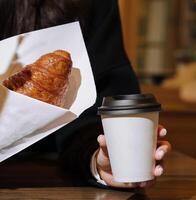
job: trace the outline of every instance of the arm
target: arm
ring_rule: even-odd
[[[90,166],[91,157],[98,148],[99,146],[97,140],[98,135],[103,132],[100,116],[97,116],[97,108],[100,104],[100,96],[109,95],[113,95],[116,91],[121,94],[126,93],[133,93],[137,91],[132,90],[131,87],[134,84],[130,78],[131,74],[130,66],[123,66],[123,67],[111,70],[108,74],[107,72],[101,81],[100,85],[104,85],[103,89],[98,95],[97,101],[95,105],[87,110],[76,120],[69,124],[58,133],[57,138],[59,142],[58,146],[60,146],[61,156],[61,162],[64,171],[68,173],[74,181],[76,183],[81,184],[88,183],[98,185],[95,180],[91,173]],[[102,83],[105,80],[107,80],[107,84]]]
[[[102,97],[105,96],[120,94],[140,93],[138,82],[125,53],[123,46],[117,0],[112,0],[104,1],[100,6],[100,1],[95,0],[93,6],[92,22],[91,21],[88,29],[84,31],[84,35],[94,75],[97,91],[97,100],[94,106],[85,111],[80,117],[62,129],[60,131],[57,136],[58,144],[61,154],[61,163],[63,167],[63,170],[69,174],[76,184],[89,184],[99,185],[91,174],[90,165],[90,161],[93,154],[99,147],[97,140],[98,135],[103,132],[100,118],[97,114],[97,107],[101,106]]]

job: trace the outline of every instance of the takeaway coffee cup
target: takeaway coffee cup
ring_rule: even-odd
[[[116,96],[104,97],[102,104],[102,106],[98,108],[98,114],[101,115],[102,123],[108,149],[109,156],[113,175],[115,181],[120,182],[138,182],[150,180],[154,178],[153,171],[155,167],[155,161],[154,157],[156,148],[159,112],[161,109],[161,105],[157,101],[155,97],[151,94],[135,94],[133,95],[120,95]]]

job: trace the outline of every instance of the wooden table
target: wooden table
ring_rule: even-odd
[[[43,162],[36,167],[36,163],[34,163],[34,167],[30,168],[28,165],[29,161],[21,161],[21,166],[15,165],[18,167],[9,166],[9,162],[5,163],[0,166],[0,172],[1,170],[0,179],[0,199],[3,200],[48,200],[52,199],[57,200],[81,200],[83,199],[88,200],[92,199],[93,200],[196,200],[196,159],[193,158],[181,153],[177,152],[172,152],[168,157],[165,163],[166,171],[165,175],[161,177],[157,180],[157,184],[153,187],[144,191],[142,190],[138,190],[137,193],[108,190],[90,187],[73,187],[63,186],[63,181],[56,177],[56,183],[53,179],[57,176],[56,165],[48,164],[49,168],[47,170],[47,165]],[[18,178],[18,185],[22,186],[24,184],[29,185],[33,185],[32,187],[16,187],[17,181]],[[7,183],[16,188],[1,188],[6,185]],[[42,174],[38,172],[44,167],[46,170]],[[19,176],[23,165],[24,174]],[[45,181],[41,182],[42,178],[47,180],[48,184],[47,185]],[[48,179],[46,178],[46,174],[50,172],[50,175]],[[38,181],[36,187],[35,183],[37,179]],[[51,180],[51,186],[49,183]],[[34,186],[32,183],[30,182],[34,182]]]

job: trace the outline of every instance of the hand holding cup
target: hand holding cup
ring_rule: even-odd
[[[101,178],[101,179],[105,181],[107,185],[114,187],[125,188],[145,187],[149,187],[153,185],[156,181],[156,177],[158,177],[162,175],[164,171],[163,160],[169,151],[171,151],[171,146],[169,142],[164,140],[163,140],[167,133],[167,130],[162,126],[160,124],[157,132],[158,136],[157,147],[155,154],[156,166],[153,173],[154,173],[155,178],[153,180],[140,182],[134,183],[135,182],[129,183],[122,183],[114,181],[114,180],[111,169],[110,161],[109,159],[107,147],[105,137],[104,135],[99,135],[97,139],[100,147],[96,156],[97,166],[98,171]]]
[[[104,97],[102,105],[98,110],[98,112],[101,116],[103,126],[104,134],[98,137],[100,148],[97,155],[97,165],[98,171],[101,177],[108,185],[116,187],[138,187],[136,186],[144,187],[153,182],[156,176],[160,176],[163,172],[163,168],[160,164],[156,165],[156,160],[162,160],[163,156],[170,149],[170,145],[167,141],[162,142],[158,141],[159,137],[166,135],[166,130],[162,126],[158,126],[159,113],[161,109],[161,105],[152,94],[138,94],[134,95],[121,95],[109,97]],[[158,131],[158,137],[156,136]]]

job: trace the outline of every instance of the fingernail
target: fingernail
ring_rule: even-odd
[[[100,134],[97,138],[98,143],[101,137]]]
[[[167,131],[164,127],[162,130],[161,128],[160,134],[161,136],[165,136],[167,133]]]
[[[158,172],[157,176],[161,176],[163,173],[163,168],[159,166],[157,170]]]
[[[163,150],[159,150],[158,153],[158,158],[161,159],[162,159],[165,153]]]

